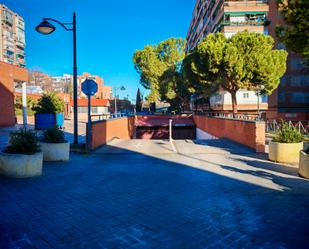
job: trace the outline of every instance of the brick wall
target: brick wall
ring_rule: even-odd
[[[209,117],[203,116],[199,116],[195,115],[194,119],[196,127],[218,138],[226,138],[244,145],[249,147],[253,149],[257,152],[265,152],[265,122],[250,121],[242,120],[236,120],[224,118]]]
[[[116,119],[100,121],[92,122],[91,127],[91,149],[95,149],[105,144],[109,141],[115,138],[124,139],[131,139],[133,135],[134,129],[134,117],[123,117],[125,118],[120,118]]]
[[[2,62],[0,62],[0,127],[11,126],[15,125],[15,121],[14,98],[14,82],[27,82],[29,78],[28,71],[27,69],[18,67],[13,65]]]

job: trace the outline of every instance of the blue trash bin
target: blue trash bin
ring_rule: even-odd
[[[55,115],[56,119],[56,124],[59,128],[63,128],[64,120],[64,114],[62,113],[58,113]]]
[[[56,123],[56,119],[55,114],[35,114],[35,129],[38,130],[43,130],[48,129],[54,127]]]

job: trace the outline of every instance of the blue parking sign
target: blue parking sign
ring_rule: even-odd
[[[81,88],[83,93],[88,96],[92,96],[95,95],[95,94],[98,90],[98,86],[96,82],[93,80],[87,79],[82,83],[82,87]]]

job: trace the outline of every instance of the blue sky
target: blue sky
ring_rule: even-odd
[[[26,56],[28,68],[37,68],[51,75],[61,75],[65,73],[72,73],[72,32],[65,32],[59,25],[53,34],[48,36],[41,35],[34,30],[35,26],[40,22],[42,17],[49,17],[64,22],[71,22],[73,10],[77,13],[77,28],[78,70],[79,74],[85,71],[102,76],[105,80],[106,85],[116,86],[123,85],[128,89],[121,93],[122,98],[128,94],[130,99],[135,99],[138,86],[145,92],[139,84],[139,76],[133,67],[132,56],[136,49],[141,49],[147,44],[155,44],[170,37],[185,37],[190,23],[195,0],[158,0],[152,1],[144,0],[44,0],[4,0],[0,2],[24,17],[26,24]]]

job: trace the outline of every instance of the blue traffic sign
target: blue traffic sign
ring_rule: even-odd
[[[81,88],[83,93],[88,96],[93,96],[98,90],[98,86],[96,82],[93,80],[87,79],[82,83],[82,87]]]

